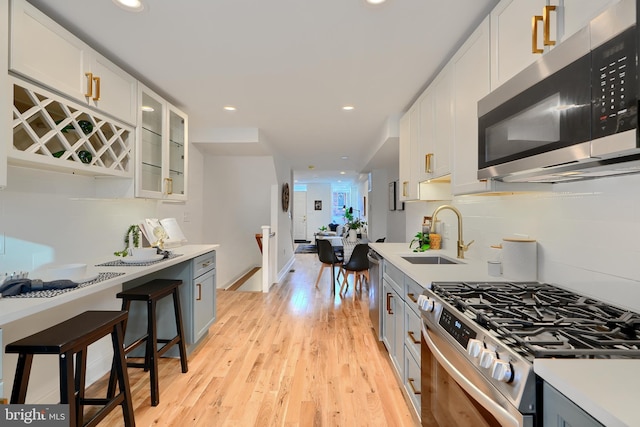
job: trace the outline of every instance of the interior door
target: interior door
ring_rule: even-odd
[[[294,240],[307,240],[307,193],[303,191],[295,191],[293,201],[293,228]]]

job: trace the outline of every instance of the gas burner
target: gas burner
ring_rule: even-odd
[[[481,327],[500,339],[507,346],[530,360],[536,357],[640,357],[640,315],[552,285],[534,282],[433,282],[431,291]]]

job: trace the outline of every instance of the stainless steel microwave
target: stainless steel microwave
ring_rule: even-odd
[[[640,148],[637,129],[638,99],[638,33],[636,25],[636,0],[622,0],[594,19],[590,24],[546,54],[533,64],[478,102],[478,179],[490,178],[508,182],[558,182],[609,175],[640,172]]]

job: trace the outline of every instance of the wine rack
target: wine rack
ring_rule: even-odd
[[[12,163],[36,165],[44,168],[93,175],[101,175],[125,177],[133,177],[133,149],[134,129],[87,107],[64,98],[45,89],[12,77],[13,89],[13,145],[7,156]]]

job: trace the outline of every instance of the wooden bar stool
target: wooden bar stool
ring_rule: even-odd
[[[59,358],[60,392],[60,403],[69,405],[69,426],[94,426],[118,405],[122,406],[125,427],[135,426],[131,394],[125,364],[125,357],[123,349],[123,331],[128,315],[127,311],[87,311],[68,320],[37,333],[6,345],[5,353],[19,353],[18,362],[11,397],[11,403],[24,404],[34,354],[57,354]],[[110,334],[114,351],[113,364],[119,387],[119,394],[112,393],[106,398],[85,398],[85,390],[87,346]],[[83,413],[85,405],[103,406],[92,418],[85,423]],[[75,375],[74,372],[74,354],[75,356]]]
[[[179,296],[179,287],[183,282],[180,280],[156,279],[131,289],[120,292],[115,296],[123,300],[122,310],[129,311],[132,301],[145,301],[147,306],[147,333],[124,348],[125,356],[143,343],[146,343],[144,359],[144,363],[131,362],[127,361],[126,366],[131,367],[142,368],[150,373],[151,404],[156,407],[159,403],[158,366],[158,358],[173,346],[178,345],[182,370],[185,374],[188,370],[186,349]],[[173,297],[173,301],[177,335],[170,339],[161,339],[157,338],[156,305],[159,300],[170,295]],[[109,384],[109,397],[115,392],[115,373],[112,369]],[[158,350],[158,343],[165,344]]]

